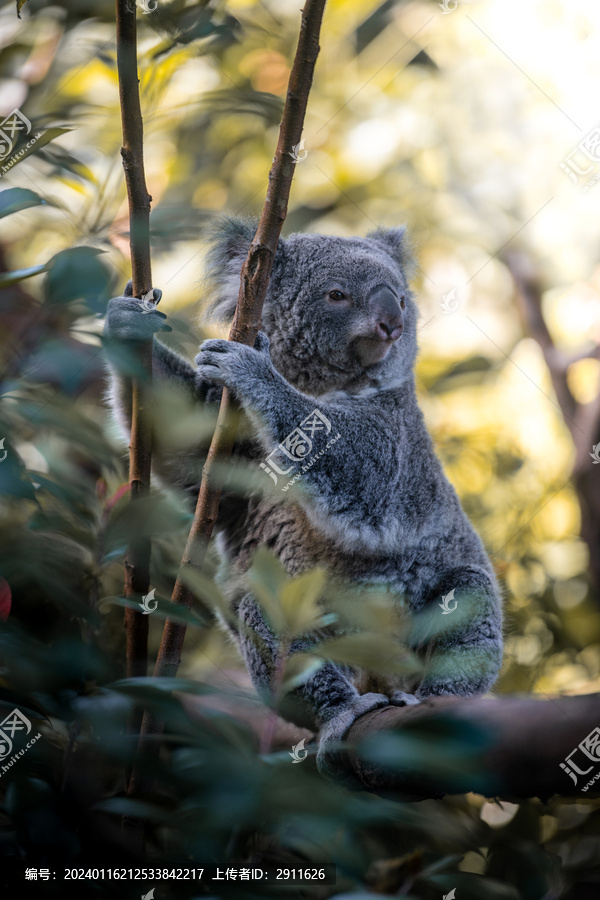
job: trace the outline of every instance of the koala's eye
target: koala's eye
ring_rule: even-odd
[[[346,299],[346,295],[342,292],[338,290],[333,290],[329,292],[328,296],[330,300],[339,302]]]
[[[400,299],[400,306],[402,310],[404,310],[406,305],[404,296],[403,295]]]

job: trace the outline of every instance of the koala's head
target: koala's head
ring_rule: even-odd
[[[342,389],[356,391],[369,386],[382,388],[400,384],[410,376],[415,361],[417,310],[408,285],[408,273],[412,263],[403,228],[373,231],[364,238],[345,238],[315,234],[294,234],[279,241],[263,312],[263,329],[270,338],[272,362],[284,377],[297,388],[315,395]],[[211,313],[224,321],[233,317],[239,290],[241,268],[256,230],[256,222],[245,220],[227,220],[214,238],[208,262]]]

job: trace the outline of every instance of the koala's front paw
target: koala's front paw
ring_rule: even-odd
[[[420,704],[420,700],[415,695],[398,690],[395,690],[390,693],[389,697],[391,705],[402,707],[403,706],[408,706]]]
[[[142,300],[131,297],[131,282],[129,282],[125,291],[125,295],[111,299],[108,303],[104,331],[105,337],[111,340],[125,341],[130,340],[148,340],[157,332],[173,330],[165,323],[166,315],[156,309],[163,293],[158,289],[152,289]]]
[[[250,395],[258,380],[265,375],[267,371],[273,369],[268,349],[269,341],[264,333],[258,332],[254,348],[233,341],[214,339],[204,341],[195,359],[198,377],[225,386],[241,395]]]
[[[355,721],[365,713],[389,705],[388,696],[376,693],[367,693],[359,696],[354,702],[347,705],[325,722],[319,733],[319,746],[317,756],[317,765],[321,774],[334,780],[352,787],[355,783],[353,779],[343,772],[339,759],[339,744]]]

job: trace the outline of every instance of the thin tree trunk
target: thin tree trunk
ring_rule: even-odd
[[[270,173],[268,190],[259,225],[242,270],[238,301],[229,339],[252,346],[260,326],[262,308],[282,227],[286,216],[295,165],[291,155],[294,147],[300,143],[307,104],[319,47],[320,29],[326,0],[307,0],[303,10],[297,50],[290,76],[277,147]],[[224,388],[217,424],[204,467],[194,519],[183,556],[179,576],[174,587],[171,602],[191,608],[194,596],[181,579],[181,571],[188,567],[202,569],[207,548],[218,514],[221,490],[212,480],[215,464],[230,457],[235,436],[231,423],[231,412],[235,406],[228,391]],[[167,618],[154,672],[155,677],[177,675],[187,626]],[[162,731],[162,723],[146,713],[142,727],[142,736],[159,735]],[[142,782],[135,775],[129,788],[132,793],[143,788]],[[158,743],[150,742],[145,748],[158,752]]]
[[[121,152],[128,196],[130,229],[130,249],[132,269],[133,296],[140,298],[152,288],[149,222],[151,199],[146,188],[143,157],[143,125],[141,113],[137,67],[136,8],[126,0],[116,0],[116,27],[117,61],[123,140]],[[151,425],[149,413],[149,402],[152,374],[152,340],[142,342],[137,351],[140,374],[132,380],[132,419],[129,464],[130,498],[133,503],[148,495],[150,486],[151,458]],[[134,533],[130,539],[125,564],[125,598],[138,599],[149,591],[150,539],[137,537]],[[142,611],[126,608],[127,677],[145,676],[147,671],[148,616],[143,615]],[[141,712],[136,717],[137,732],[141,723]]]

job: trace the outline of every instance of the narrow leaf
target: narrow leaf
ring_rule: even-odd
[[[23,188],[12,188],[4,191],[0,192],[0,218],[4,217],[27,208],[39,205],[43,205],[48,202],[33,191]]]

